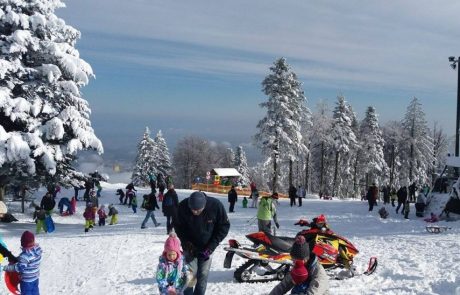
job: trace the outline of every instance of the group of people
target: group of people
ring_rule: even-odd
[[[298,206],[301,207],[302,205],[302,199],[305,198],[306,194],[306,190],[300,185],[299,184],[297,188],[293,185],[291,185],[288,192],[289,197],[290,201],[290,206],[296,206],[296,198],[298,201]]]

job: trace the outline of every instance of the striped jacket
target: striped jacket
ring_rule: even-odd
[[[39,278],[39,268],[41,260],[42,254],[42,250],[38,244],[33,247],[28,249],[23,249],[22,253],[18,256],[18,262],[12,265],[5,266],[5,271],[15,271],[19,273],[21,277],[21,282],[33,282]]]

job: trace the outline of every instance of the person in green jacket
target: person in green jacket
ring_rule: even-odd
[[[275,193],[271,196],[262,196],[259,205],[257,215],[259,232],[260,231],[271,234],[271,220],[273,219],[277,228],[279,228],[279,224],[276,217],[276,207],[274,203],[273,204],[273,199],[277,199],[278,195],[279,194]]]
[[[247,208],[248,202],[247,198],[245,197],[244,197],[242,202],[243,208]]]

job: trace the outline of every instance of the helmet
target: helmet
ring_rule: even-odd
[[[328,221],[326,221],[326,217],[322,214],[316,217],[316,223],[322,223],[324,224]]]

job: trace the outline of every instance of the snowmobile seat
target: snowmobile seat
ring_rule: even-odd
[[[274,236],[270,234],[266,233],[266,234],[270,239],[272,243],[272,245],[270,247],[281,252],[289,252],[293,244],[295,239],[290,237],[284,237]]]

